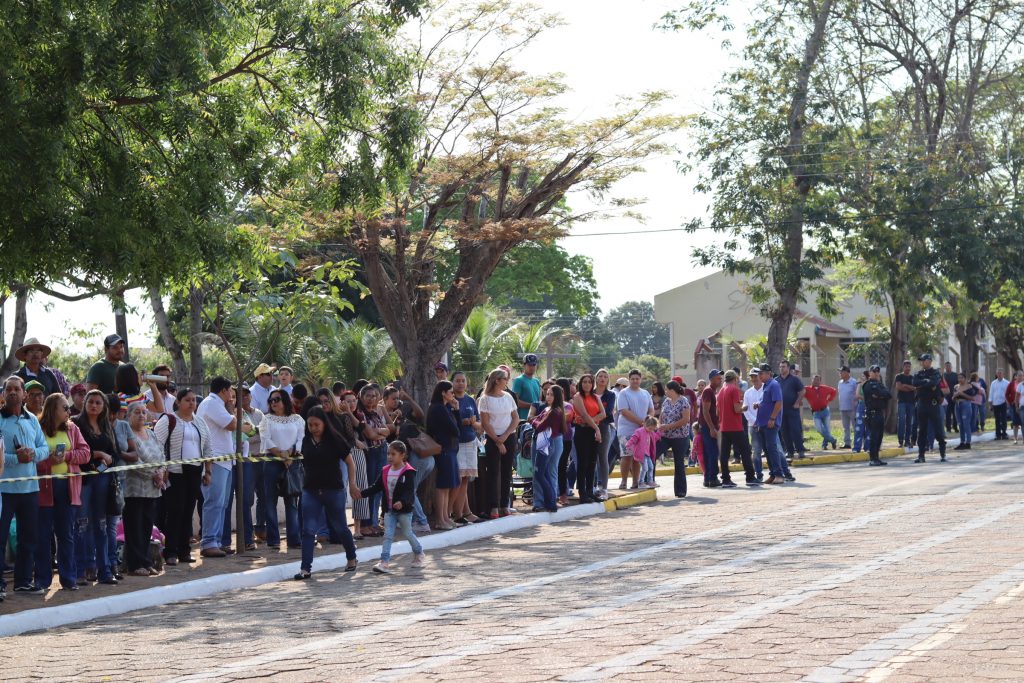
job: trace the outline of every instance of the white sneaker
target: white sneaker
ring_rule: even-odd
[[[428,524],[414,524],[412,527],[413,531],[418,535],[423,534],[430,534],[431,530]]]
[[[392,571],[389,562],[384,561],[380,561],[372,568],[373,572],[384,574],[390,574]]]
[[[425,553],[420,553],[415,555],[411,565],[414,568],[422,568],[424,563],[425,557]]]

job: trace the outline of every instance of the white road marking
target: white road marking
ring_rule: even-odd
[[[778,556],[836,534],[861,528],[881,518],[905,512],[933,502],[936,498],[924,496],[890,509],[876,511],[822,530],[816,530],[782,543],[765,547],[738,558],[704,568],[680,572],[677,577],[660,585],[646,588],[642,591],[616,596],[610,600],[533,624],[513,632],[482,639],[447,651],[434,651],[428,659],[394,663],[366,678],[362,679],[363,683],[399,680],[417,672],[436,669],[450,663],[551,634],[568,634],[573,628],[594,618],[636,603],[643,602],[690,587],[695,583],[714,577],[729,576],[738,569],[772,557]],[[960,496],[1004,475],[951,490],[942,496]],[[887,489],[893,485],[878,488]]]
[[[1018,502],[1000,508],[953,529],[947,530],[900,549],[884,554],[792,590],[776,598],[765,599],[683,633],[668,637],[620,656],[614,657],[582,669],[561,679],[569,681],[589,681],[600,680],[626,672],[632,667],[661,658],[727,633],[784,609],[791,608],[827,591],[848,583],[886,566],[908,559],[937,546],[949,542],[1005,517],[1024,508],[1024,502]]]
[[[951,639],[966,626],[961,621],[980,606],[997,600],[1013,587],[1019,592],[1024,582],[1024,562],[998,574],[988,578],[899,628],[811,673],[802,680],[808,683],[838,683],[862,676],[873,682],[882,681],[901,667]]]

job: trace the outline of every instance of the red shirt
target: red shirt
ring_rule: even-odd
[[[805,397],[812,411],[817,412],[826,408],[829,404],[837,396],[837,389],[823,384],[816,387],[810,385],[805,388]]]
[[[742,395],[737,384],[725,384],[718,395],[718,402],[722,405],[720,418],[721,422],[721,431],[726,432],[736,432],[743,431],[742,417],[742,413],[736,413],[734,407],[735,403],[742,402]]]
[[[699,411],[698,421],[701,427],[718,430],[718,415],[716,401],[715,391],[710,385],[702,391],[700,399],[701,407]],[[706,407],[711,420],[710,424],[705,420],[704,413]]]

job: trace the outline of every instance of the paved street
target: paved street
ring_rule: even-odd
[[[315,573],[313,582],[280,584],[7,640],[3,680],[221,681],[260,678],[276,681],[486,680],[491,681],[589,680],[924,681],[1024,680],[1024,546],[1019,532],[1024,503],[1019,476],[1022,448],[989,444],[951,462],[915,465],[906,457],[882,469],[858,464],[798,469],[799,483],[756,490],[705,490],[690,476],[691,497],[518,533],[433,554],[422,573],[409,568],[409,556],[400,556],[395,576],[376,576],[364,564],[356,574]],[[661,497],[670,495],[670,482],[662,479]]]

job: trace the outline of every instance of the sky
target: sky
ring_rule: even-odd
[[[697,114],[711,106],[714,87],[731,62],[718,37],[661,31],[654,26],[666,11],[684,4],[684,0],[559,0],[542,4],[563,16],[566,25],[550,30],[516,61],[532,73],[562,72],[571,90],[561,101],[569,116],[583,120],[607,114],[616,97],[651,90],[667,90],[676,97],[666,109],[677,114]],[[707,198],[693,192],[695,177],[680,174],[676,167],[690,149],[690,134],[684,130],[672,139],[680,149],[678,156],[649,160],[644,173],[625,180],[616,189],[615,196],[647,198],[640,210],[646,217],[644,224],[630,218],[591,222],[577,227],[561,243],[568,252],[592,258],[601,309],[605,312],[629,300],[653,301],[655,295],[709,274],[712,270],[692,264],[692,248],[705,245],[712,237],[680,231],[643,234],[637,231],[678,228],[689,219],[706,215]],[[109,301],[99,299],[68,304],[39,294],[30,301],[28,335],[50,344],[79,352],[97,348],[103,336],[113,331],[114,323]],[[139,292],[129,296],[129,342],[134,347],[152,347],[155,336],[151,311]],[[592,208],[587,196],[569,195],[569,205],[580,212]],[[6,343],[12,335],[13,303],[7,304]],[[602,236],[593,233],[631,233]]]

